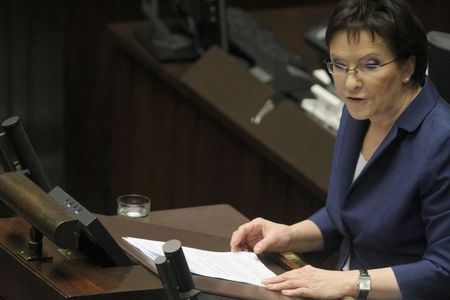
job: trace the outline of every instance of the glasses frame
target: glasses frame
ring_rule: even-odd
[[[326,65],[327,71],[332,75],[336,73],[336,72],[333,71],[333,66],[337,65],[337,64],[329,60],[325,60],[324,62]],[[342,68],[342,66],[339,67],[344,71],[342,74],[349,74],[347,73],[352,72],[355,74],[359,74],[359,73],[361,66],[359,66],[355,68],[347,68],[349,67]],[[372,71],[376,71],[381,68],[394,62],[399,60],[401,58],[394,58],[394,59],[382,64],[377,65],[373,65],[372,69],[374,70]],[[362,71],[363,73],[367,74],[366,72]]]

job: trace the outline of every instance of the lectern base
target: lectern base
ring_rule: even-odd
[[[84,259],[76,259],[70,260],[64,257],[50,241],[44,239],[44,251],[50,254],[54,259],[47,261],[35,261],[27,262],[18,254],[27,241],[30,225],[19,217],[0,219],[0,299],[9,300],[20,300],[27,299],[40,300],[67,299],[100,300],[131,300],[154,299],[164,299],[164,292],[158,277],[142,266],[138,265],[123,267],[115,267],[103,268],[95,265]]]

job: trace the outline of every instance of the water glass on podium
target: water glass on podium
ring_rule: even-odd
[[[135,218],[145,217],[149,215],[151,201],[149,197],[143,195],[135,194],[127,194],[121,195],[117,198],[117,214],[128,217]]]

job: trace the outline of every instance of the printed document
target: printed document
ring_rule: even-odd
[[[261,280],[276,276],[273,272],[266,267],[253,252],[216,252],[197,249],[183,246],[182,248],[191,273],[204,276],[218,278],[261,286]],[[148,258],[153,261],[159,256],[164,256],[162,248],[165,242],[150,240],[128,237],[123,237],[123,239],[141,251]]]

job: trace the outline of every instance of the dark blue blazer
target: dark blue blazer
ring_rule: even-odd
[[[353,183],[353,176],[364,136],[369,125],[368,121],[354,120],[344,108],[336,141],[326,207],[320,210],[310,218],[322,231],[326,251],[340,246],[340,256],[337,269],[341,269],[351,252],[350,269],[392,267],[401,290],[404,299],[450,299],[450,105],[440,97],[428,77],[420,93],[398,119],[384,140],[360,174]]]

